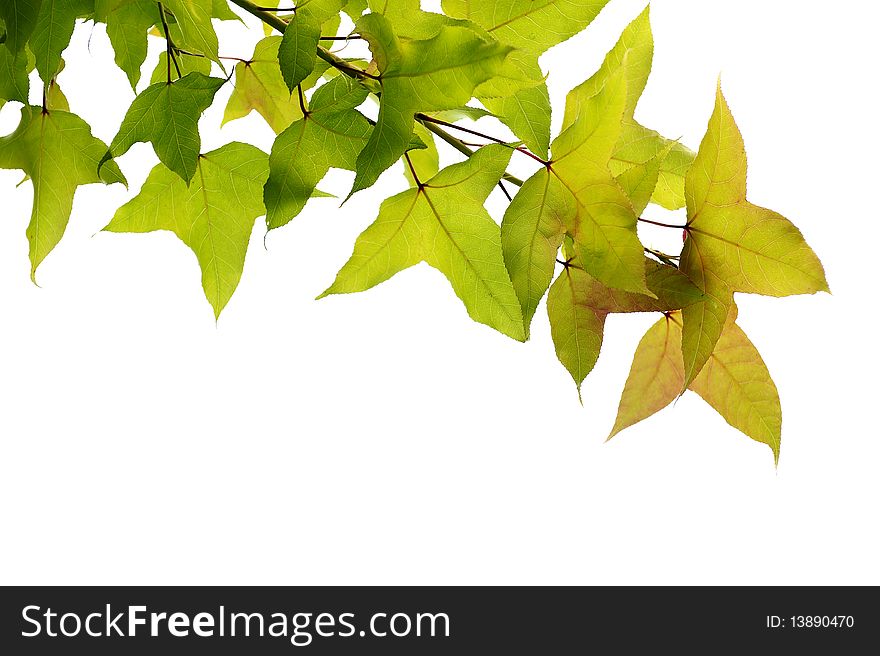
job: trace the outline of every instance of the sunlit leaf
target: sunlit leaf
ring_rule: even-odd
[[[248,245],[256,218],[264,213],[262,189],[268,175],[268,156],[249,144],[234,142],[198,157],[197,174],[188,187],[175,172],[160,163],[151,172],[138,195],[119,209],[104,230],[111,232],[129,232],[140,233],[164,230],[172,231],[195,253],[202,271],[202,286],[217,318],[236,289],[242,274]]]
[[[117,182],[125,183],[125,179],[115,163],[109,161],[98,175],[98,163],[107,149],[104,143],[92,136],[90,128],[79,116],[63,111],[43,111],[41,107],[24,106],[22,110],[20,125],[11,135],[0,138],[0,168],[22,170],[32,182],[34,192],[31,218],[26,232],[28,240],[32,280],[39,265],[58,243],[64,234],[69,218],[76,189],[81,185],[100,182],[110,183]]]
[[[500,146],[486,146],[467,161],[449,166],[418,188],[407,190],[384,201],[375,222],[362,233],[356,242],[353,255],[340,271],[332,285],[322,296],[363,291],[383,282],[399,272],[423,261],[438,269],[445,275],[472,318],[518,340],[525,339],[521,311],[502,258],[499,229],[483,207],[483,203],[502,175],[510,157],[510,150]]]

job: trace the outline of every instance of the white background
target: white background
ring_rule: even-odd
[[[0,575],[3,583],[228,584],[685,584],[878,584],[877,308],[874,259],[880,251],[877,209],[877,8],[873,2],[838,2],[833,9],[797,1],[656,0],[651,7],[656,46],[654,70],[636,118],[696,149],[711,112],[718,73],[749,150],[749,199],[791,217],[825,263],[833,294],[779,299],[739,296],[740,323],[759,347],[780,389],[784,415],[783,444],[778,471],[768,448],[739,435],[694,394],[604,445],[636,344],[654,316],[612,316],[601,361],[585,385],[583,409],[568,375],[555,359],[543,304],[535,319],[532,341],[521,345],[470,321],[441,274],[423,264],[364,294],[311,300],[330,283],[384,197],[404,188],[399,167],[344,206],[321,199],[262,246],[263,229],[258,220],[241,284],[217,325],[201,291],[196,259],[171,233],[140,235],[95,234],[140,186],[156,159],[149,145],[139,145],[119,161],[132,186],[80,188],[66,237],[38,271],[39,289],[29,282],[25,235],[32,193],[18,171],[1,171],[0,270]],[[122,72],[115,68],[104,28],[79,26],[60,81],[73,107],[109,143],[133,95]],[[625,25],[643,9],[643,0],[614,0],[587,31],[542,57],[556,108],[569,88],[592,74]],[[228,85],[202,121],[204,151],[238,138],[268,149],[272,135],[256,114],[219,129]],[[250,19],[251,30],[230,23],[219,25],[222,54],[247,56],[262,30]],[[352,174],[335,172],[321,187],[345,195]],[[13,130],[19,110],[11,103],[0,112],[0,133]],[[660,231],[642,235],[659,246],[673,243]],[[153,38],[148,75],[163,43]],[[682,219],[654,208],[653,218]]]

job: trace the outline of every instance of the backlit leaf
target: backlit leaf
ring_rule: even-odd
[[[210,77],[195,72],[171,83],[159,82],[150,86],[137,96],[128,110],[117,134],[114,138],[105,159],[120,157],[138,142],[151,142],[160,161],[188,183],[195,173],[200,147],[198,128],[199,117],[211,104],[216,93],[224,83],[223,79]]]
[[[6,101],[15,101],[27,104],[28,100],[29,82],[28,75],[33,66],[33,62],[29,60],[28,54],[25,50],[15,54],[7,47],[0,45],[0,107]]]
[[[322,296],[366,290],[388,279],[398,272],[424,261],[444,273],[472,318],[518,340],[525,339],[521,311],[502,258],[499,229],[483,207],[483,203],[502,175],[512,152],[502,146],[483,147],[467,161],[449,166],[418,188],[407,190],[384,201],[376,221],[361,234],[356,243],[353,255],[340,271],[332,285]]]
[[[638,177],[653,176],[653,169],[659,164],[656,187],[651,200],[670,210],[684,207],[684,177],[694,158],[694,153],[684,146],[642,126],[634,118],[635,109],[648,80],[652,64],[654,46],[649,17],[649,11],[647,7],[624,31],[595,74],[570,92],[567,96],[563,124],[565,128],[575,122],[581,105],[598,93],[611,77],[621,70],[627,79],[627,99],[624,110],[622,131],[609,166],[616,178],[623,176]]]
[[[276,138],[270,156],[270,175],[265,188],[265,203],[267,210],[267,226],[271,229],[283,226],[300,213],[322,179],[331,167],[354,170],[358,154],[366,142],[372,128],[367,119],[355,109],[366,97],[367,92],[351,79],[339,76],[316,90],[312,98],[309,114],[291,125]]]
[[[283,79],[279,65],[278,55],[281,36],[271,36],[263,39],[256,44],[253,55],[248,62],[240,62],[235,65],[234,88],[224,112],[223,124],[242,117],[255,110],[261,115],[275,132],[279,133],[303,116],[297,93],[292,94]],[[301,83],[304,91],[314,86],[327,68],[326,63],[320,62],[310,76]]]
[[[680,309],[700,300],[703,294],[676,268],[659,264],[643,257],[642,264],[645,268],[647,285],[654,297],[609,288],[579,268],[579,260],[575,259],[559,276],[550,288],[547,303],[552,335],[558,358],[570,373],[579,390],[583,381],[594,367],[599,356],[604,333],[605,321],[609,313],[664,312]]]
[[[424,40],[399,40],[395,35],[388,20],[380,14],[369,14],[359,20],[357,29],[368,41],[379,71],[382,96],[377,124],[358,159],[356,177],[352,193],[372,185],[379,175],[403,155],[411,139],[415,112],[451,109],[467,104],[479,83],[491,77],[500,67],[510,48],[488,41],[465,27],[442,26],[434,37]]]
[[[34,55],[38,74],[46,82],[57,73],[61,64],[61,53],[69,44],[77,18],[85,16],[94,10],[94,0],[43,0],[30,41],[30,48]]]
[[[150,0],[95,0],[95,20],[107,24],[107,33],[115,53],[115,62],[126,74],[133,89],[140,79],[141,68],[147,56],[148,31],[160,21],[157,2]]]
[[[202,273],[202,286],[217,318],[236,289],[242,274],[248,245],[256,218],[263,214],[262,189],[268,175],[268,159],[265,153],[248,144],[234,142],[198,157],[197,173],[189,186],[163,164],[157,165],[150,173],[139,194],[118,210],[104,231],[141,233],[159,230],[171,230],[196,254]]]
[[[115,163],[110,161],[98,175],[98,163],[106,150],[106,144],[92,136],[89,126],[79,116],[63,111],[43,112],[42,108],[25,106],[22,110],[19,127],[10,135],[0,138],[0,168],[23,170],[32,183],[34,192],[31,218],[26,233],[28,238],[31,267],[31,278],[35,279],[37,267],[58,243],[64,234],[69,218],[76,188],[81,185],[100,182],[110,183],[117,182],[125,183],[125,179]]]
[[[0,16],[5,24],[6,32],[6,44],[12,53],[18,53],[23,50],[35,27],[43,0],[4,0],[0,5]]]
[[[736,291],[780,297],[829,290],[822,265],[797,228],[787,219],[777,213],[752,204],[746,200],[747,161],[742,137],[718,85],[714,112],[694,163],[687,175],[685,189],[688,214],[687,237],[681,260],[682,270],[710,296],[707,309],[696,316],[684,314],[684,359],[688,384],[694,379],[706,361],[721,333],[723,307]]]
[[[172,12],[182,36],[182,42],[174,44],[187,50],[204,55],[223,66],[218,57],[218,40],[211,21],[213,6],[213,0],[163,0],[163,6]]]

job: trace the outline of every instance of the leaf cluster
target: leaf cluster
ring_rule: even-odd
[[[611,436],[661,410],[688,389],[698,393],[731,425],[780,454],[781,414],[778,393],[759,353],[736,322],[735,292],[779,296],[829,291],[822,265],[797,228],[780,214],[750,203],[746,193],[747,162],[742,137],[719,85],[705,136],[696,152],[642,125],[634,115],[651,70],[654,47],[648,8],[633,20],[595,73],[567,93],[560,133],[551,135],[551,105],[540,55],[586,28],[608,0],[442,0],[442,13],[423,12],[418,0],[300,0],[293,6],[232,0],[6,0],[0,7],[0,102],[22,102],[19,128],[0,139],[0,168],[21,169],[34,188],[33,209],[27,229],[32,275],[64,235],[77,187],[93,183],[127,183],[117,162],[136,142],[150,143],[159,161],[137,194],[117,211],[104,230],[112,233],[169,230],[194,252],[201,269],[203,290],[218,318],[241,280],[254,221],[265,216],[267,231],[284,227],[323,193],[317,187],[331,168],[354,172],[348,197],[371,186],[394,165],[402,166],[408,187],[385,200],[323,296],[364,291],[423,261],[442,272],[472,319],[519,341],[528,340],[531,323],[544,298],[557,357],[579,387],[598,361],[608,314],[650,312],[661,315],[638,345]],[[89,125],[71,110],[57,82],[77,20],[104,24],[117,63],[136,94],[109,146],[93,136]],[[270,153],[237,141],[203,153],[198,122],[225,86],[231,85],[223,123],[257,112],[277,135]],[[682,214],[682,223],[659,224],[684,233],[681,253],[663,253],[646,244],[637,230],[650,203]],[[262,21],[266,33],[249,55],[221,57],[214,21],[238,21],[249,15]],[[510,201],[499,224],[486,209],[487,197],[500,188]],[[151,38],[165,47],[148,80],[141,81]],[[534,165],[525,181],[507,172],[512,157]],[[441,169],[438,143],[453,146],[460,160]],[[341,57],[333,43],[361,42],[362,56]],[[487,135],[482,125],[504,127],[508,139]],[[42,95],[42,103],[31,104],[32,88]]]

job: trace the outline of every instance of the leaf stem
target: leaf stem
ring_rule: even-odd
[[[501,139],[461,126],[420,113],[415,117],[425,123],[425,121],[457,130],[486,139],[495,143],[500,144],[522,153],[530,157],[544,166],[548,166],[548,162],[524,148],[513,146]]]
[[[173,62],[178,78],[182,77],[181,70],[174,53],[175,47],[169,35],[169,30],[166,18],[164,6],[161,2],[157,2],[158,7],[166,43],[167,69],[167,83],[171,85],[171,63]]]
[[[403,154],[413,178],[419,190],[422,190],[424,186],[420,180],[408,152]]]
[[[432,132],[461,153],[470,158],[475,152],[460,140],[450,134],[433,123],[426,121],[420,121],[425,128]],[[524,183],[524,181],[507,173],[501,179],[521,187]]]
[[[685,225],[681,225],[669,224],[655,221],[638,217],[637,221],[649,224],[662,227],[687,230],[689,226]]]
[[[279,9],[261,7],[247,0],[230,0],[230,1],[270,26],[283,33],[287,26],[286,22],[274,14]],[[376,80],[380,78],[354,66],[320,46],[317,49],[317,56],[343,73],[357,80],[369,79]],[[475,153],[469,147],[434,123],[427,121],[420,121],[428,129],[457,150],[466,156],[470,157]],[[505,172],[502,179],[518,186],[522,186],[524,181]]]

